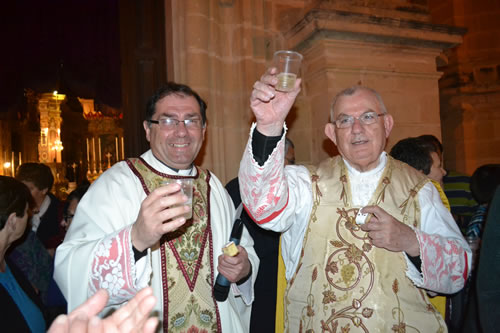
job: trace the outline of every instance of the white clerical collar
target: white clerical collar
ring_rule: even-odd
[[[349,163],[346,159],[343,159],[345,163],[349,173],[355,176],[369,177],[378,174],[385,166],[387,162],[387,154],[384,150],[380,155],[379,158],[379,162],[377,166],[375,168],[365,172],[360,171],[356,169],[352,166]]]
[[[196,169],[193,164],[189,169],[176,169],[169,166],[159,159],[153,154],[152,150],[148,150],[148,151],[144,153],[141,157],[154,168],[158,171],[171,175],[186,176],[194,176],[196,173]]]
[[[365,172],[361,172],[352,167],[345,159],[344,161],[348,170],[350,184],[351,186],[351,199],[354,206],[362,207],[367,205],[376,189],[387,162],[387,154],[383,151],[379,157],[379,164],[373,169]]]

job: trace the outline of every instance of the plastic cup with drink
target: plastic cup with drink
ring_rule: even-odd
[[[275,87],[275,89],[280,91],[287,92],[293,90],[300,68],[303,57],[300,53],[293,51],[281,50],[274,53],[274,60],[273,58],[274,65],[278,70],[278,83]]]
[[[178,178],[176,179],[172,178],[168,178],[170,179],[165,179],[162,183],[163,186],[173,183],[178,183],[181,187],[180,191],[185,195],[186,195],[188,199],[185,203],[177,205],[175,206],[189,206],[190,210],[183,215],[186,219],[187,220],[191,219],[192,217],[193,189],[193,179],[191,178]]]

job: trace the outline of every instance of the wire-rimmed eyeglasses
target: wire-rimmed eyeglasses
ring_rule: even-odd
[[[378,113],[374,111],[367,111],[358,117],[354,117],[349,115],[342,115],[336,120],[333,122],[335,123],[337,128],[339,128],[343,129],[352,127],[356,119],[360,121],[361,124],[365,125],[369,125],[375,123],[378,119],[378,118],[387,115],[384,113]]]
[[[179,123],[184,123],[185,128],[188,129],[199,129],[203,126],[202,125],[201,119],[195,118],[190,118],[182,120],[180,120],[173,118],[161,118],[158,120],[149,120],[147,121],[153,124],[157,124],[163,129],[174,129],[178,127]]]

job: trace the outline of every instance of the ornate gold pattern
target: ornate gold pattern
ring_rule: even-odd
[[[426,310],[434,317],[433,307],[428,308],[428,301],[424,295],[419,304],[408,303],[407,300],[420,292],[405,275],[404,270],[392,270],[393,266],[405,269],[404,255],[373,247],[368,237],[354,221],[359,209],[351,206],[351,195],[346,167],[339,158],[324,163],[317,169],[310,167],[313,195],[313,205],[298,265],[285,294],[285,316],[286,330],[292,332],[298,327],[300,332],[359,332],[380,331],[382,325],[385,331],[404,332],[408,329],[418,332],[415,328],[415,314],[410,310],[416,308]],[[417,175],[408,176],[414,185],[404,193],[404,188],[391,186],[394,169],[398,170],[397,177],[405,177],[404,170],[390,158],[369,205],[378,205],[405,223],[418,226],[419,207],[416,193],[427,181],[419,181],[424,178]],[[426,321],[423,327],[437,327],[438,332],[442,328],[443,320],[436,317],[436,322]],[[401,214],[401,208],[397,208],[406,194],[411,199],[406,202],[406,207],[414,207]],[[410,311],[408,315],[413,321],[406,320],[404,311]],[[380,315],[387,319],[384,323],[380,324]],[[417,318],[428,318],[420,312]],[[404,301],[400,301],[401,291],[405,297]],[[317,253],[327,253],[324,258]],[[329,168],[333,168],[338,172],[332,172]]]
[[[217,306],[212,294],[212,287],[214,283],[212,248],[211,226],[208,212],[210,205],[209,201],[210,191],[209,182],[210,176],[208,172],[198,168],[198,174],[193,179],[193,218],[189,220],[178,230],[163,237],[161,243],[162,270],[164,301],[164,330],[170,332],[196,331],[203,332],[220,332],[220,318]],[[139,177],[147,194],[162,184],[164,178],[187,178],[179,176],[172,176],[159,173],[150,167],[145,161],[138,159],[129,159],[129,166]]]

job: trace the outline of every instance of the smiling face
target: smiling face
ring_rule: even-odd
[[[144,126],[146,133],[146,137],[150,144],[151,149],[154,155],[164,163],[169,166],[176,169],[189,169],[199,152],[203,143],[206,127],[187,129],[182,121],[173,129],[161,128],[159,124],[151,124],[144,120]],[[163,118],[173,118],[181,121],[187,119],[202,119],[199,105],[194,97],[175,94],[171,94],[159,100],[156,104],[155,112],[151,120],[157,120]]]
[[[379,156],[385,148],[386,140],[390,133],[393,125],[393,119],[387,112],[385,116],[379,117],[375,123],[367,125],[360,124],[359,119],[355,119],[354,124],[348,128],[337,128],[335,124],[329,122],[325,127],[325,133],[336,145],[341,155],[355,168],[360,171],[368,171],[374,168],[378,165]],[[368,111],[374,111],[378,114],[383,112],[381,107],[377,98],[372,92],[361,88],[351,95],[340,96],[336,102],[333,115],[335,120],[342,115],[357,117]]]

